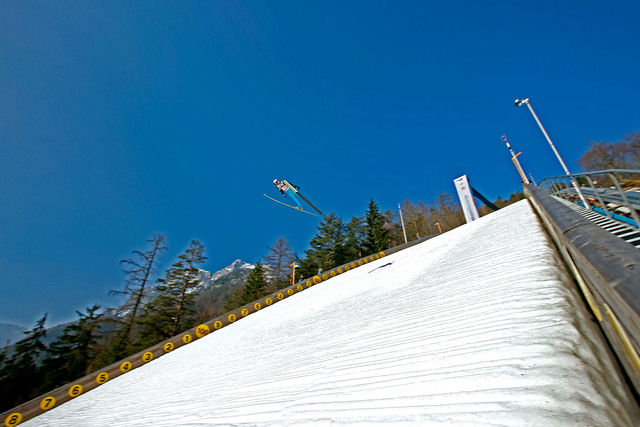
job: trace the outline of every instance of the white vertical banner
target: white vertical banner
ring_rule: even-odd
[[[454,181],[458,195],[459,196],[464,215],[467,222],[468,223],[479,218],[479,216],[466,175],[464,175],[454,180]]]

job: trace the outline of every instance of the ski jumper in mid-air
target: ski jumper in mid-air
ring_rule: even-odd
[[[282,182],[275,178],[273,182],[284,197],[287,197],[287,194],[294,200],[297,205],[297,209],[303,210],[303,206],[294,189],[298,190],[300,188],[286,181]]]
[[[266,194],[264,196],[276,202],[294,209],[304,212],[308,214],[317,216],[324,215],[316,206],[303,195],[299,191],[299,187],[285,180],[280,181],[276,178],[273,182],[274,184],[282,194],[285,198],[288,194],[295,202],[297,206],[290,205],[286,203],[282,202],[271,197]],[[309,211],[305,210],[300,199],[301,199],[317,212],[317,214]]]

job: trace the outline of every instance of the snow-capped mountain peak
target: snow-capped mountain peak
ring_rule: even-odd
[[[232,277],[236,278],[240,276],[246,277],[256,266],[245,262],[240,259],[237,259],[230,265],[214,273],[212,273],[206,270],[201,270],[198,279],[200,281],[202,289],[207,289],[213,287],[220,287],[229,280],[224,280]]]

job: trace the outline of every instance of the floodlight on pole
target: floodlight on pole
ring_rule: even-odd
[[[545,137],[557,158],[561,165],[566,175],[571,175],[567,167],[548,134],[539,119],[531,105],[529,98],[523,99],[515,99],[515,106],[518,107],[524,105],[526,105],[534,118]],[[589,205],[574,179],[570,178],[573,185],[580,197],[585,207],[589,209],[591,205]]]

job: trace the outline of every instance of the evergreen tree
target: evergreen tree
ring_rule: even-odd
[[[357,217],[352,217],[345,227],[346,233],[345,232],[344,251],[344,263],[364,257],[364,250],[366,242],[366,231],[363,217],[359,216]]]
[[[38,366],[38,360],[47,347],[43,340],[46,336],[45,322],[47,318],[46,313],[36,324],[32,330],[25,332],[27,337],[16,343],[14,352],[4,364],[0,370],[0,388],[4,397],[0,401],[0,412],[16,406],[37,396],[41,390],[43,376],[42,371]]]
[[[241,306],[244,305],[244,301],[243,294],[244,288],[240,288],[234,290],[230,297],[226,300],[224,304],[224,308],[225,312],[232,311]]]
[[[44,384],[46,389],[52,389],[83,376],[87,374],[93,357],[97,342],[102,336],[99,332],[103,314],[97,314],[100,306],[95,304],[87,309],[87,313],[76,312],[79,317],[78,321],[67,326],[57,340],[51,344],[47,350],[48,355],[43,364],[46,375]]]
[[[265,277],[264,267],[259,261],[248,277],[246,285],[241,289],[236,290],[231,297],[225,304],[225,310],[231,311],[246,304],[251,303],[269,294],[268,283]]]
[[[248,277],[246,286],[245,286],[243,294],[244,304],[251,303],[268,294],[267,291],[267,282],[265,278],[263,265],[259,262],[257,262],[256,266]]]
[[[318,228],[318,231],[309,243],[310,249],[305,251],[306,257],[301,263],[301,271],[306,276],[314,275],[318,273],[318,269],[327,270],[347,262],[344,245],[345,239],[345,230],[343,222],[334,212],[324,216]]]
[[[144,309],[139,321],[143,329],[137,343],[142,346],[147,346],[171,337],[192,326],[195,321],[193,303],[195,295],[194,291],[198,284],[198,266],[206,260],[204,253],[204,247],[198,240],[193,240],[185,252],[178,257],[178,261],[168,269],[164,278],[157,280],[161,284],[156,287],[157,296]]]
[[[160,257],[163,252],[167,250],[165,236],[159,234],[148,240],[150,247],[147,251],[133,251],[133,258],[120,261],[128,277],[124,291],[111,291],[112,294],[121,294],[129,296],[127,300],[118,311],[123,314],[121,325],[116,331],[116,335],[111,345],[111,354],[107,362],[114,362],[126,356],[133,351],[130,347],[135,340],[135,328],[137,319],[141,311],[145,300],[149,295],[151,280]]]
[[[387,248],[389,243],[388,239],[389,231],[385,225],[385,217],[380,212],[376,203],[371,199],[365,215],[366,225],[366,251],[365,256],[381,251]]]

